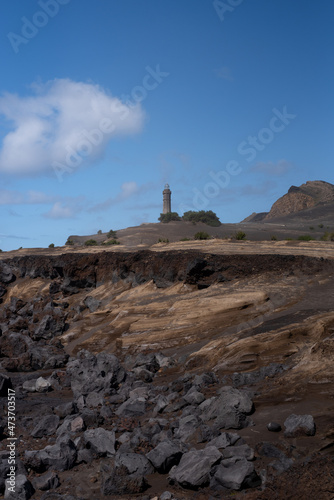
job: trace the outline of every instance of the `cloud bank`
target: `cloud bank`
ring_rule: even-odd
[[[72,81],[68,79],[56,79],[44,84],[33,84],[32,89],[34,95],[26,97],[5,93],[0,98],[0,113],[11,130],[3,137],[0,153],[0,172],[28,176],[54,172],[55,165],[64,165],[68,168],[78,167],[85,163],[94,161],[103,154],[108,143],[114,136],[134,134],[141,131],[144,123],[144,114],[140,103],[125,104],[119,99],[110,95],[98,85]]]

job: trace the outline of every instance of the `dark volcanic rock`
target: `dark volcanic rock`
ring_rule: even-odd
[[[228,429],[230,428],[240,429],[249,425],[249,420],[246,416],[253,412],[253,402],[247,394],[229,386],[225,386],[220,391],[220,396],[211,402],[204,410],[201,417],[205,422],[211,419],[215,419],[215,427]]]
[[[33,438],[40,438],[44,436],[50,436],[55,433],[59,423],[59,417],[56,415],[49,415],[45,416],[42,416],[38,421],[31,434]]]
[[[67,374],[70,378],[72,391],[76,395],[82,394],[86,395],[91,392],[95,392],[110,393],[111,388],[117,388],[119,384],[125,379],[125,372],[115,355],[104,353],[100,353],[95,356],[87,351],[80,351],[77,358],[67,364]]]
[[[53,471],[50,471],[38,477],[37,477],[33,480],[33,484],[34,488],[42,491],[46,491],[57,488],[60,484],[59,478],[57,474]]]
[[[314,436],[316,431],[316,429],[313,417],[310,415],[296,415],[292,414],[286,419],[284,423],[285,428],[284,437],[295,437],[303,435]]]
[[[103,495],[110,495],[115,496],[127,494],[137,494],[144,492],[148,485],[147,481],[144,476],[135,474],[130,474],[129,471],[125,465],[116,466],[115,462],[110,465],[102,465],[102,478],[101,491]]]
[[[267,429],[272,432],[280,432],[282,430],[281,425],[275,422],[271,422],[267,424]]]
[[[101,305],[101,301],[97,299],[92,296],[87,296],[83,301],[84,303],[91,313],[95,312],[100,306]]]
[[[106,430],[102,428],[95,429],[90,429],[85,431],[83,435],[83,439],[87,448],[91,450],[95,454],[100,457],[105,456],[111,457],[111,456],[115,455],[115,432]]]
[[[173,467],[170,472],[170,481],[178,483],[181,487],[194,489],[205,486],[210,482],[210,473],[212,466],[216,464],[221,460],[222,456],[218,449],[212,446],[201,450],[190,451],[182,456],[181,460],[178,466]]]
[[[168,473],[173,466],[178,464],[181,458],[182,454],[181,447],[178,441],[167,440],[160,443],[152,450],[148,453],[146,455],[157,471],[163,474]]]
[[[155,471],[149,460],[143,455],[138,454],[134,453],[117,453],[115,459],[116,468],[122,466],[126,467],[129,473],[135,476],[144,476],[148,474],[151,474]]]
[[[11,488],[13,488],[10,480],[6,480],[6,489],[4,497],[7,500],[29,500],[34,493],[34,489],[32,485],[25,475],[21,474],[17,474],[15,478],[14,492]]]
[[[6,284],[13,283],[11,282],[15,281],[16,277],[13,273],[10,266],[4,262],[2,261],[0,261],[0,282]]]
[[[288,470],[293,464],[293,459],[289,458],[279,449],[271,443],[267,442],[257,444],[256,449],[257,453],[261,456],[274,458],[277,459],[269,464],[278,473]]]
[[[143,398],[139,398],[135,399],[129,398],[129,399],[119,406],[115,413],[120,416],[129,417],[140,416],[145,414],[146,408],[146,404],[144,399]]]
[[[56,444],[46,446],[43,450],[26,451],[24,461],[26,466],[38,472],[43,472],[51,468],[60,471],[64,471],[72,468],[76,462],[77,452],[75,446],[71,439],[67,435],[62,435],[57,440]]]
[[[236,490],[239,490],[243,488],[255,487],[261,485],[261,480],[257,473],[255,472],[254,465],[244,458],[237,459],[223,460],[222,462],[217,468],[210,485],[214,489],[219,489],[219,485],[225,488]]]

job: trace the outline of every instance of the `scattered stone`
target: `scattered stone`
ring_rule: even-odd
[[[86,395],[92,392],[110,393],[111,388],[117,388],[119,384],[125,379],[125,372],[116,356],[102,352],[95,356],[87,351],[79,351],[77,359],[68,362],[66,371],[71,381],[71,387],[75,396],[83,394]]]
[[[199,405],[205,400],[205,396],[200,392],[198,391],[193,387],[194,388],[190,389],[184,397],[185,401],[189,403],[191,405]]]
[[[258,382],[267,378],[272,378],[286,370],[287,368],[284,364],[272,363],[267,366],[261,367],[258,371],[242,373],[234,373],[232,377],[232,382],[234,387],[238,387],[246,385],[249,386],[253,385]]]
[[[180,448],[180,444],[176,441],[167,440],[160,443],[152,450],[146,454],[146,456],[158,472],[163,474],[168,473],[173,466],[178,464],[182,456],[182,452]]]
[[[239,429],[246,427],[250,424],[250,420],[246,416],[253,412],[253,403],[248,394],[231,387],[227,386],[220,389],[220,396],[211,402],[204,410],[201,417],[204,421],[215,419],[215,427],[228,429],[230,428]]]
[[[56,415],[47,415],[43,417],[41,417],[31,433],[32,437],[36,438],[40,438],[44,436],[50,436],[55,433],[57,428],[59,424],[59,417]]]
[[[53,409],[54,413],[60,417],[61,418],[65,418],[66,416],[74,414],[77,411],[73,402],[67,402],[69,403],[65,403],[58,406]]]
[[[170,472],[170,479],[172,482],[176,482],[181,486],[185,488],[194,488],[203,487],[209,484],[210,480],[210,473],[212,466],[216,464],[221,460],[222,456],[216,447],[212,446],[201,450],[190,451],[182,456],[181,460],[178,466],[173,467]]]
[[[25,475],[21,474],[16,475],[14,485],[12,483],[14,482],[7,478],[6,484],[6,488],[4,496],[4,500],[27,500],[31,498],[34,493],[34,489],[32,485]]]
[[[275,422],[271,422],[267,424],[267,429],[272,432],[280,432],[282,429],[281,425]]]
[[[101,305],[101,301],[92,296],[87,296],[83,301],[85,305],[89,309],[90,313],[94,313],[100,306]]]
[[[286,419],[284,423],[285,428],[284,437],[296,437],[304,435],[315,436],[316,428],[313,417],[310,415],[298,415],[292,414]]]
[[[56,489],[60,484],[59,478],[57,474],[53,471],[50,471],[38,477],[34,478],[33,483],[34,488],[43,491],[47,491],[52,489]]]
[[[160,499],[158,500],[171,500],[173,497],[172,493],[168,491],[163,492],[160,496]]]
[[[261,484],[261,480],[255,471],[254,465],[244,458],[235,460],[231,459],[226,461],[224,460],[217,468],[210,485],[214,489],[220,489],[219,486],[230,489],[239,490],[243,488],[247,488],[259,486]]]
[[[244,445],[236,446],[231,446],[227,448],[224,449],[222,453],[224,459],[227,458],[244,458],[249,461],[252,461],[254,458],[254,451],[249,445],[245,444]]]
[[[23,383],[23,389],[28,392],[36,392],[36,379],[31,379],[33,380],[28,380]]]
[[[178,429],[176,429],[175,433],[175,437],[176,437],[182,441],[185,442],[187,441],[197,432],[199,425],[198,419],[193,415],[187,415],[189,416],[182,417],[179,421],[179,425]]]
[[[99,457],[103,456],[112,457],[115,453],[115,432],[106,430],[102,428],[95,429],[89,429],[84,432],[83,437],[86,447]]]
[[[91,392],[87,395],[86,400],[86,404],[88,407],[97,408],[98,406],[102,406],[104,401],[103,394],[95,392]]]
[[[259,444],[255,447],[257,452],[260,456],[271,457],[277,459],[273,462],[269,464],[272,468],[276,470],[278,474],[287,470],[294,464],[293,460],[289,458],[279,449],[271,443],[264,442]]]
[[[36,381],[36,386],[35,384],[36,390],[36,392],[41,392],[39,393],[46,392],[47,392],[51,390],[51,384],[49,381],[42,377],[39,377]]]
[[[151,474],[155,471],[149,460],[143,455],[138,454],[134,453],[117,453],[115,459],[115,463],[117,467],[123,466],[126,467],[129,473],[130,474],[138,476],[144,476],[148,474]]]
[[[206,447],[210,446],[214,446],[218,448],[219,449],[224,449],[230,446],[233,446],[240,438],[241,437],[237,434],[233,433],[229,433],[223,432],[225,433],[222,433],[218,436],[207,443]]]
[[[106,464],[102,465],[102,474],[101,491],[103,495],[118,496],[128,494],[137,494],[144,492],[148,485],[147,481],[144,476],[129,474],[128,468],[123,465],[117,467],[114,463],[110,465]]]
[[[70,427],[71,432],[80,432],[84,430],[85,430],[86,427],[83,420],[81,416],[78,416],[71,422]]]
[[[115,411],[116,415],[127,417],[139,416],[144,415],[146,411],[146,407],[145,400],[144,398],[139,398],[135,399],[129,398],[129,399],[119,406],[119,408]]]
[[[62,435],[57,438],[56,444],[46,446],[43,450],[25,451],[25,460],[24,460],[26,467],[30,468],[38,472],[43,472],[51,468],[60,471],[64,471],[72,468],[76,462],[77,452],[74,443],[67,435]]]

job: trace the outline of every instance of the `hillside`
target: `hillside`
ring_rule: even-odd
[[[297,219],[313,220],[315,221],[321,218],[327,219],[329,214],[332,219],[334,204],[334,185],[323,181],[308,181],[300,186],[291,186],[286,194],[279,198],[272,206],[269,212],[263,212],[258,214],[254,213],[242,221],[245,222],[263,222],[275,220],[279,220],[288,223],[296,220],[295,216],[298,215]],[[302,216],[305,212],[305,217]]]

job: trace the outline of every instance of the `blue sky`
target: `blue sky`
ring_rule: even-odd
[[[215,211],[222,222],[238,222],[251,213],[269,210],[273,202],[292,185],[299,185],[309,180],[323,180],[334,183],[333,162],[333,92],[334,84],[333,45],[334,2],[329,0],[132,0],[2,0],[0,8],[1,57],[0,102],[0,249],[7,250],[23,247],[44,247],[50,244],[63,245],[70,234],[84,235],[156,221],[162,209],[162,191],[167,181],[171,186],[173,211],[206,209]]]

